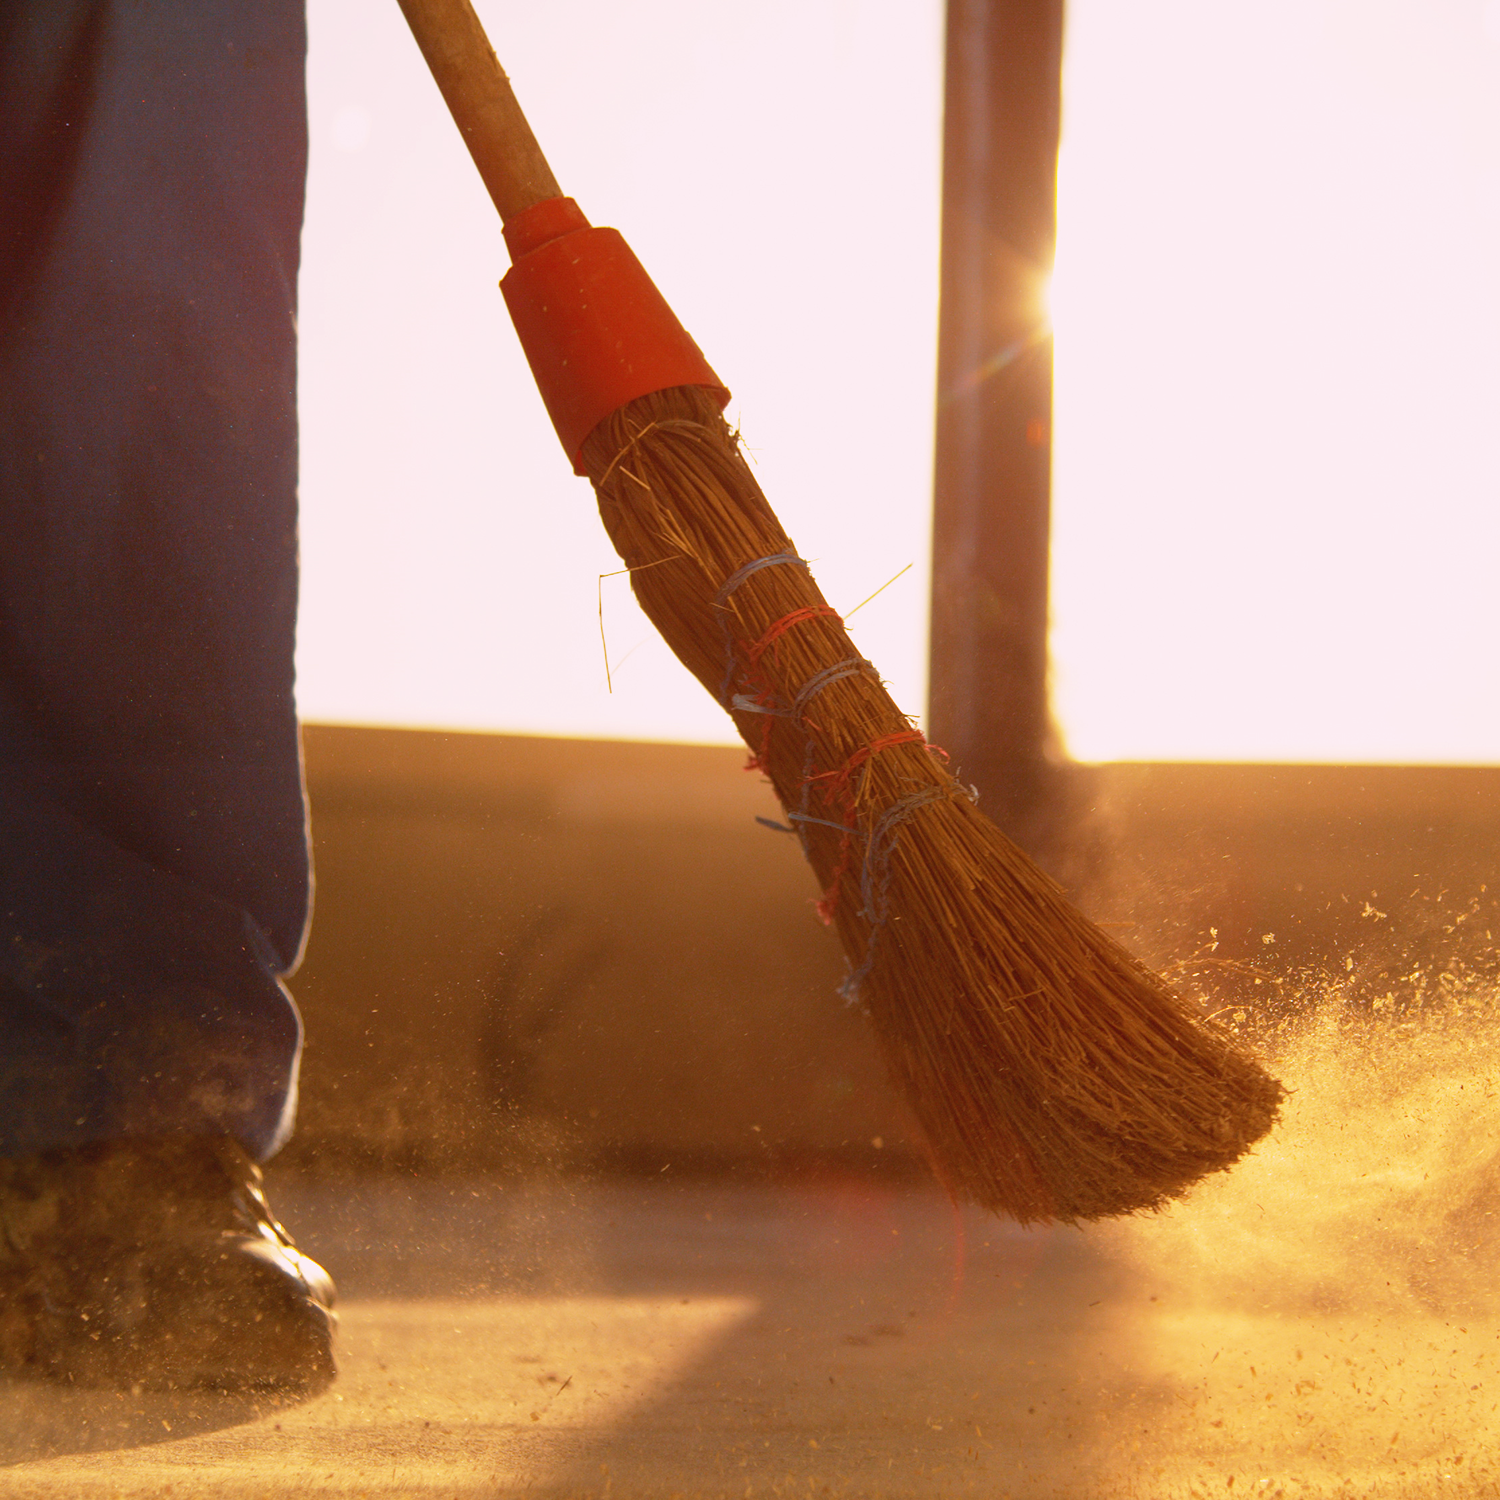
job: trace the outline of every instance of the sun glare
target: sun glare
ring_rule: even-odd
[[[1055,268],[1054,272],[1043,280],[1038,294],[1039,316],[1043,326],[1049,331],[1055,333],[1056,328],[1057,284]]]

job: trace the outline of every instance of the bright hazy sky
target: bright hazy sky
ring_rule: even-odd
[[[1060,197],[1053,601],[1054,691],[1065,738],[1078,758],[1495,761],[1500,750],[1500,2],[1476,0],[1070,0]],[[622,228],[723,377],[767,491],[836,607],[849,608],[910,562],[917,566],[852,621],[856,638],[910,711],[924,705],[942,41],[939,0],[654,0],[477,6],[561,179],[595,221]],[[298,695],[308,718],[641,738],[732,739],[728,721],[657,640],[618,576],[602,583],[615,693],[604,690],[597,576],[616,567],[585,482],[572,477],[531,388],[494,284],[507,265],[496,219],[391,0],[310,0],[312,163],[301,297],[304,586]]]
[[[1069,746],[1079,759],[1500,761],[1500,5],[1474,0],[1070,0],[1054,310],[1057,391],[1053,551],[1054,697]]]

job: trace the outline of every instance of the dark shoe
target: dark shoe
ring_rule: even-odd
[[[333,1380],[334,1286],[326,1271],[301,1253],[269,1212],[257,1165],[227,1137],[107,1142],[0,1161],[0,1371],[90,1385],[172,1387],[265,1388],[309,1395]]]

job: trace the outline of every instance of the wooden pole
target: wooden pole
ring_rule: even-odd
[[[399,0],[403,13],[460,131],[503,223],[522,210],[562,193],[513,93],[507,78],[469,0]]]
[[[962,779],[979,786],[985,811],[1033,854],[1047,860],[1058,790],[1047,694],[1047,640],[1052,351],[1041,295],[1053,261],[1063,13],[1062,0],[948,0],[930,699],[932,739],[949,751]]]

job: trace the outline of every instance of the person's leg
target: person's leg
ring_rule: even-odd
[[[264,1209],[256,1166],[285,1140],[294,1111],[301,1022],[280,980],[300,956],[310,881],[291,670],[296,588],[294,316],[305,150],[301,0],[14,0],[0,10],[0,438],[0,1282],[0,1364],[69,1379],[318,1385],[332,1375],[328,1278],[298,1254]]]
[[[0,1154],[125,1135],[230,1131],[258,1159],[276,1149],[290,1125],[300,1024],[277,976],[296,963],[308,907],[307,847],[291,675],[296,582],[295,296],[305,158],[304,28],[300,2],[17,0],[0,18],[0,193],[12,230],[0,255],[0,878]]]

